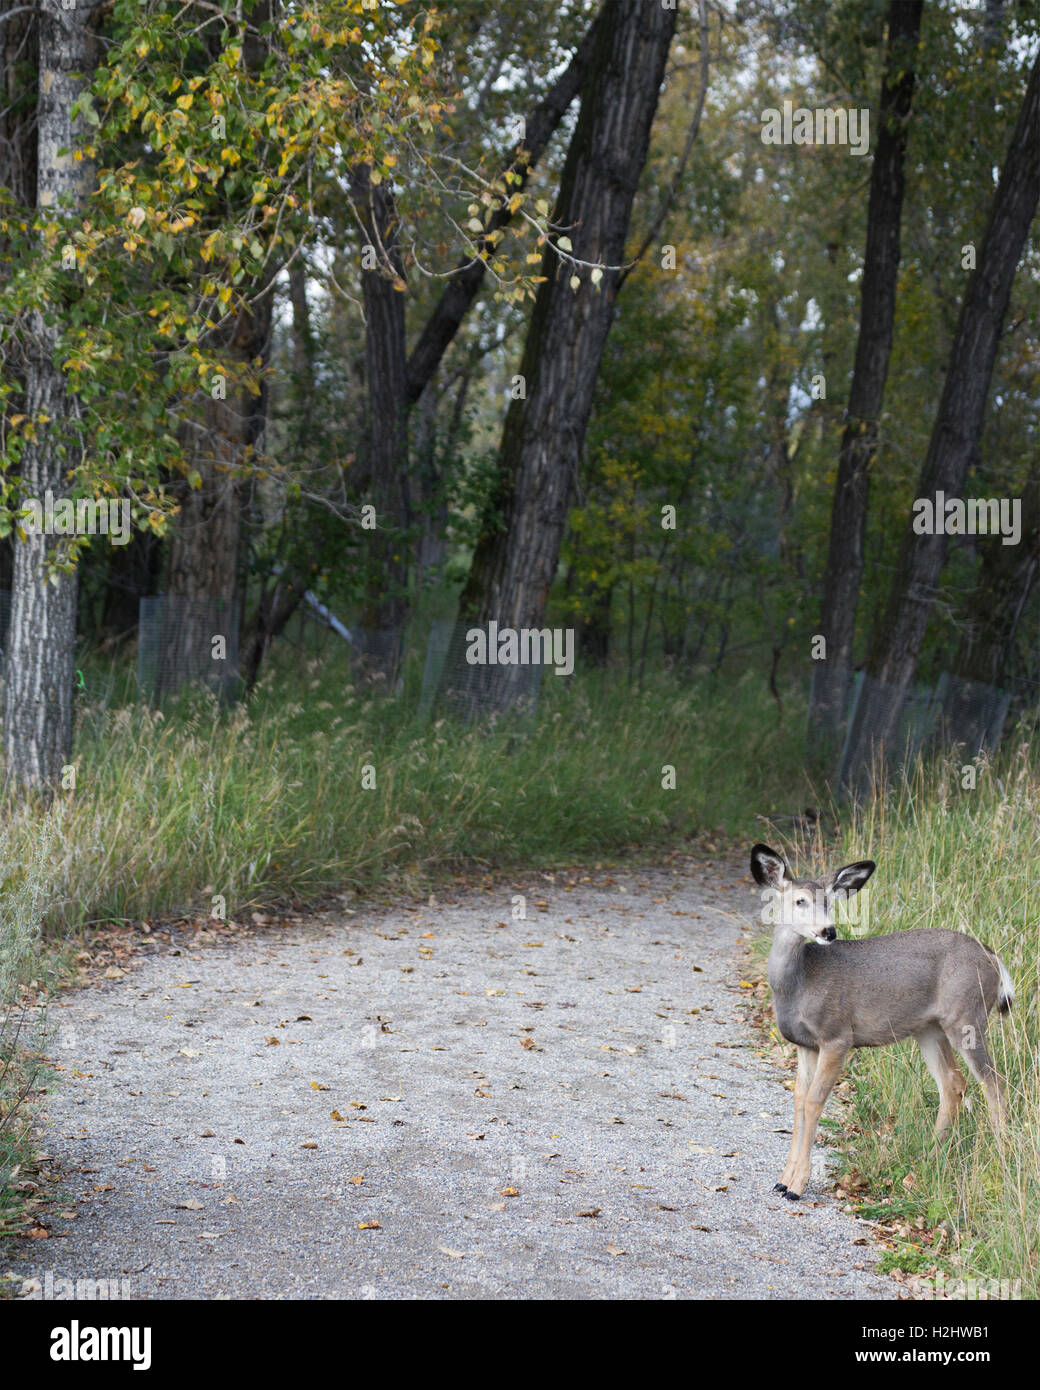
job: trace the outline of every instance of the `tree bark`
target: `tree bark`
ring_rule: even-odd
[[[645,160],[676,16],[675,11],[633,0],[619,0],[605,11],[610,22],[598,26],[578,122],[568,151],[553,223],[567,231],[577,260],[605,265],[597,286],[587,266],[581,266],[577,290],[569,283],[576,270],[547,247],[520,370],[527,398],[512,400],[503,429],[496,483],[459,605],[459,620],[485,627],[492,619],[509,628],[540,627],[557,566],[570,496],[580,462],[596,378],[614,309],[620,274],[616,268],[623,258],[633,200]],[[486,690],[491,708],[514,703],[517,667],[495,665],[484,673],[494,681]],[[461,669],[449,652],[446,674]]]
[[[464,260],[449,280],[409,358],[405,341],[403,268],[398,251],[392,196],[385,185],[373,186],[364,168],[353,175],[354,193],[367,243],[377,249],[379,265],[362,270],[362,286],[366,323],[366,360],[368,383],[368,473],[378,526],[370,535],[369,572],[362,615],[365,649],[361,670],[366,680],[382,680],[388,690],[394,686],[403,650],[403,634],[409,611],[408,592],[409,577],[407,533],[411,522],[407,420],[409,408],[423,395],[482,285],[487,263],[479,257]],[[586,73],[596,25],[594,21],[567,67],[528,119],[523,156],[505,162],[505,167],[520,173],[525,182],[578,90]],[[513,216],[505,205],[496,212],[480,244],[489,249],[488,235],[506,226]],[[426,540],[420,566],[421,573],[431,554]]]
[[[918,488],[918,497],[932,500],[940,490],[948,498],[960,498],[968,470],[976,454],[1002,327],[1017,267],[1040,196],[1040,56],[1032,67],[1022,106],[998,184],[977,265],[963,299],[946,378]],[[946,554],[947,540],[939,519],[932,535],[916,535],[911,518],[906,526],[891,595],[871,650],[868,666],[871,686],[860,699],[850,738],[851,757],[844,780],[854,779],[869,763],[874,748],[886,749],[894,742],[907,692],[914,676]]]
[[[35,534],[15,539],[11,618],[7,645],[4,738],[8,780],[52,795],[72,751],[77,591],[77,575],[61,573],[49,583],[48,562],[54,560],[59,538]],[[70,109],[90,80],[96,59],[95,19],[102,5],[96,0],[79,0],[74,9],[64,9],[60,0],[45,0],[40,9],[36,205],[49,218],[59,211],[75,221],[82,215],[95,173],[88,160],[76,161],[72,152],[84,133],[82,118],[72,119]],[[35,437],[28,442],[21,459],[22,497],[43,500],[49,488],[56,499],[67,493],[69,476],[83,454],[80,402],[67,393],[61,368],[55,364],[60,324],[48,324],[41,309],[31,319],[31,343],[25,368],[25,412],[36,425]]]
[[[361,271],[366,327],[366,360],[368,419],[367,437],[371,496],[376,512],[376,528],[364,532],[369,541],[368,571],[362,617],[365,647],[362,666],[366,680],[384,680],[387,691],[393,689],[401,657],[404,628],[408,611],[408,531],[410,520],[407,419],[407,364],[405,340],[405,280],[397,242],[397,218],[391,193],[384,184],[372,185],[364,168],[354,172],[354,194],[368,246],[376,252],[377,266]]]
[[[614,590],[613,585],[596,591],[587,601],[589,605],[588,616],[582,620],[579,630],[579,650],[584,660],[591,666],[602,668],[608,666],[612,633],[612,614]]]
[[[905,157],[923,0],[890,0],[884,75],[882,79],[877,144],[872,168],[862,286],[860,327],[833,502],[820,633],[826,640],[826,656],[815,669],[810,714],[814,746],[823,758],[830,754],[836,732],[844,720],[852,670],[858,598],[863,572],[870,471],[876,454],[881,413],[891,348],[900,257],[900,232],[905,183]]]
[[[963,632],[954,666],[954,674],[962,679],[999,685],[1005,676],[1020,621],[1040,569],[1040,472],[1033,472],[1022,492],[1021,539],[1019,545],[1005,546],[1000,536],[986,540],[977,584],[965,607]]]
[[[241,474],[251,452],[262,443],[266,423],[267,391],[262,376],[259,394],[230,383],[223,398],[206,391],[198,393],[198,415],[181,426],[186,456],[202,479],[200,488],[192,489],[185,480],[177,485],[181,507],[169,542],[164,591],[167,602],[164,608],[155,694],[159,700],[175,693],[183,684],[202,681],[227,700],[237,694],[239,621],[243,597],[240,578],[245,492]],[[273,297],[268,288],[279,267],[271,265],[265,283],[252,286],[255,297],[221,328],[230,361],[238,365],[260,359],[265,366],[269,352]],[[260,25],[277,17],[279,0],[256,0],[237,9],[246,67],[255,73],[265,60],[270,38],[260,33]],[[214,61],[224,39],[219,28],[208,29],[204,40]]]
[[[298,256],[291,265],[288,272],[292,313],[292,368],[303,409],[306,413],[315,389],[314,372],[314,344],[306,286],[306,265]]]
[[[266,393],[255,396],[246,388],[229,383],[224,397],[201,393],[198,415],[181,427],[186,451],[202,480],[200,488],[192,489],[185,480],[180,486],[180,509],[169,545],[164,592],[166,597],[155,695],[159,700],[175,693],[183,684],[202,681],[226,699],[234,695],[238,678],[239,568],[243,505],[242,472],[250,452],[261,443],[266,419]],[[271,296],[267,294],[252,308],[241,309],[229,327],[228,356],[236,362],[267,360],[271,319]]]
[[[248,696],[255,688],[262,664],[274,639],[282,632],[302,601],[308,585],[307,576],[301,561],[279,570],[277,578],[263,575],[254,627],[246,644],[246,654],[243,665],[244,691]],[[314,344],[306,286],[306,266],[298,257],[289,268],[290,299],[292,310],[292,363],[297,437],[305,444],[308,438],[315,385],[314,366]]]
[[[300,570],[292,568],[282,574],[270,587],[265,583],[262,589],[255,628],[249,646],[243,669],[246,694],[251,693],[255,687],[263,661],[272,642],[282,632],[297,609],[307,590],[307,578]]]

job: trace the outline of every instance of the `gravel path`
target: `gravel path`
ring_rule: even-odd
[[[44,1138],[77,1219],[52,1221],[52,1239],[23,1242],[10,1265],[22,1278],[123,1279],[129,1296],[152,1298],[705,1298],[894,1298],[898,1285],[871,1272],[872,1247],[854,1243],[865,1232],[829,1198],[792,1205],[771,1192],[789,1144],[791,1096],[742,1017],[738,943],[757,906],[742,863],[699,863],[651,871],[538,875],[444,900],[321,916],[285,927],[196,939],[139,959],[120,981],[78,991],[54,1006],[59,1083],[44,1109]],[[513,919],[519,893],[526,896],[526,919]]]

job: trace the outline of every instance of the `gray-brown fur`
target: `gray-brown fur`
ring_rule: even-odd
[[[848,865],[819,880],[795,879],[781,855],[761,844],[751,852],[752,877],[773,896],[774,935],[768,970],[780,1033],[798,1047],[793,1137],[788,1162],[777,1188],[792,1200],[801,1195],[809,1175],[812,1145],[821,1110],[850,1048],[886,1045],[913,1036],[941,1093],[936,1129],[943,1134],[954,1121],[967,1085],[954,1060],[956,1048],[984,1088],[991,1120],[999,1130],[1004,1110],[1004,1083],[985,1045],[987,1017],[994,1007],[1007,1012],[1012,998],[1011,979],[993,951],[969,935],[945,929],[923,929],[837,942],[831,911],[836,899],[859,891],[876,868],[871,860]]]

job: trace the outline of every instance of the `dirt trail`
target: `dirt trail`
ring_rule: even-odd
[[[741,1019],[737,941],[757,907],[741,863],[699,864],[676,869],[526,877],[521,885],[389,909],[370,909],[142,958],[118,984],[82,989],[55,1006],[55,1062],[64,1070],[44,1110],[44,1145],[60,1168],[75,1220],[54,1219],[52,1239],[26,1242],[5,1263],[27,1280],[120,1279],[128,1296],[151,1298],[610,1298],[617,1297],[894,1298],[897,1285],[871,1273],[872,1249],[852,1243],[864,1231],[829,1198],[793,1206],[771,1192],[789,1144],[790,1094]],[[513,919],[514,895],[526,895],[526,919]]]

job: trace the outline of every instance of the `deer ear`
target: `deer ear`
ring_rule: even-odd
[[[786,863],[781,855],[764,844],[759,843],[752,848],[750,864],[752,876],[760,886],[778,889],[783,882],[791,877]]]
[[[842,893],[847,896],[860,890],[875,871],[876,865],[874,861],[859,861],[839,869],[833,874],[829,886],[832,894]]]

